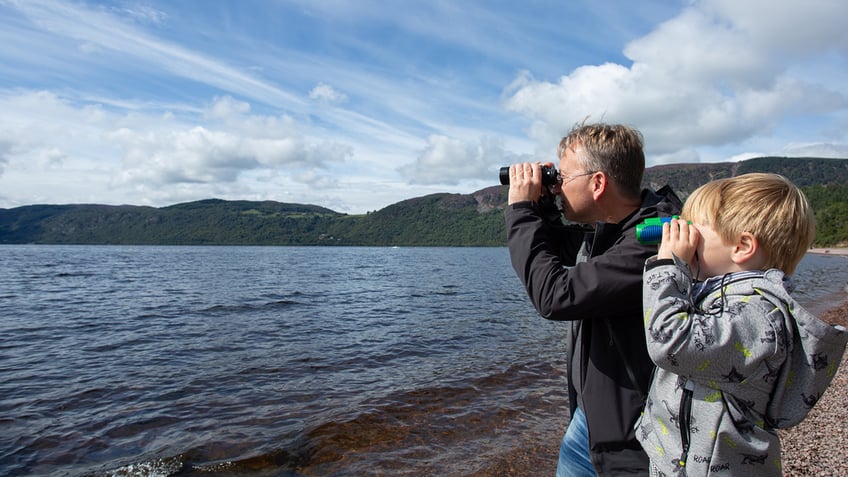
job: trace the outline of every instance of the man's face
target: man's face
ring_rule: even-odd
[[[565,148],[559,164],[559,170],[562,182],[553,188],[553,192],[561,197],[563,214],[567,220],[579,223],[592,223],[593,219],[590,213],[594,201],[591,188],[591,180],[593,171],[584,170],[578,160],[577,153],[580,145]]]

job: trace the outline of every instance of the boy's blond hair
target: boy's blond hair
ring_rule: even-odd
[[[750,173],[739,176],[712,181],[696,189],[686,201],[680,216],[694,223],[708,225],[727,243],[733,243],[744,232],[749,232],[754,236],[767,257],[766,267],[781,269],[787,276],[791,275],[802,258],[811,245],[815,235],[815,221],[813,212],[804,193],[782,175],[767,173]]]

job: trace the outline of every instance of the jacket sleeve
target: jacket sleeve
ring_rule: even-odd
[[[719,299],[695,306],[689,298],[691,279],[685,266],[679,266],[671,260],[658,260],[646,265],[643,292],[646,341],[651,358],[657,366],[679,375],[689,377],[722,389],[727,389],[726,385],[739,383],[762,369],[764,362],[780,363],[785,358],[777,340],[783,331],[776,329],[768,314],[779,311],[760,295],[727,295],[721,289]]]
[[[575,320],[603,317],[640,316],[642,268],[646,259],[655,252],[657,248],[638,244],[634,233],[626,233],[602,253],[580,263],[574,263],[574,258],[587,232],[585,228],[554,227],[544,221],[530,203],[512,204],[506,212],[507,241],[513,267],[524,285],[533,304],[542,317],[553,320]],[[633,310],[625,309],[632,306]]]

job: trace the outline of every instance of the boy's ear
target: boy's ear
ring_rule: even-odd
[[[731,258],[733,262],[740,265],[745,263],[754,258],[760,258],[760,251],[759,244],[755,236],[748,232],[743,232],[733,247]]]

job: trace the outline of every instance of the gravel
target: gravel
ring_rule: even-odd
[[[848,476],[848,461],[845,457],[845,450],[848,446],[848,420],[844,419],[848,405],[848,355],[843,360],[831,385],[804,421],[797,426],[780,432],[783,458],[784,476]],[[820,316],[823,321],[848,327],[848,301],[839,307]]]

